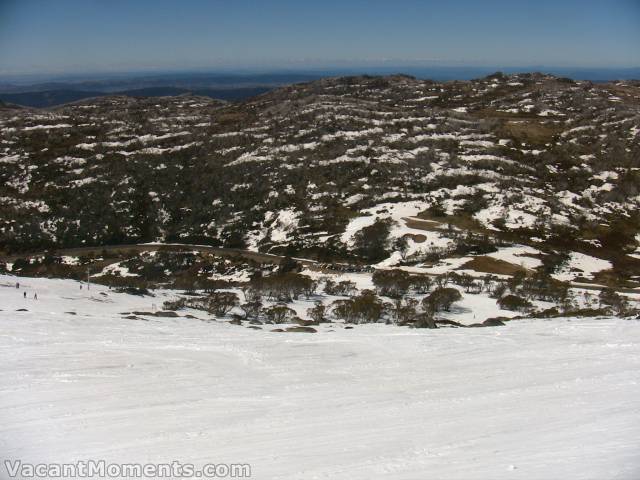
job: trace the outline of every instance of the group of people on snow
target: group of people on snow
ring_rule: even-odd
[[[34,292],[33,299],[36,300],[38,299],[37,294],[38,293]],[[23,293],[23,298],[26,299],[27,299],[27,293],[25,290]],[[18,282],[16,282],[16,289],[20,289],[20,283]]]

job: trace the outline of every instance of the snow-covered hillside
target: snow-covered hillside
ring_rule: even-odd
[[[300,479],[551,478],[634,479],[640,475],[639,437],[640,429],[640,322],[613,318],[520,320],[495,328],[422,330],[375,324],[346,329],[340,324],[323,325],[315,335],[251,330],[220,321],[179,318],[150,317],[147,321],[126,319],[122,312],[152,309],[174,293],[160,291],[155,298],[114,293],[102,285],[80,290],[78,282],[1,276],[0,283],[0,447],[3,457],[40,463],[96,459],[119,462],[251,463],[253,479]]]
[[[408,241],[402,260],[411,261],[436,249],[450,250],[460,243],[428,221],[545,250],[573,251],[612,263],[610,278],[631,281],[640,275],[640,261],[632,256],[638,247],[640,195],[640,82],[619,82],[600,84],[525,73],[510,76],[497,74],[467,82],[436,83],[404,76],[335,78],[288,86],[232,105],[194,96],[152,98],[102,97],[45,110],[0,110],[0,253],[39,252],[47,248],[116,245],[157,241],[243,248],[326,261],[399,262],[397,250],[371,258],[360,252],[353,236],[379,219],[395,220],[390,237]],[[401,220],[411,216],[410,226]]]

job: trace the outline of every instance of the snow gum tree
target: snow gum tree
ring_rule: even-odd
[[[451,306],[457,301],[461,300],[462,296],[457,289],[448,287],[439,287],[428,296],[424,298],[422,304],[425,311],[437,312],[438,311],[449,311]]]

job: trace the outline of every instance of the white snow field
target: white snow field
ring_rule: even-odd
[[[77,281],[0,277],[0,451],[2,459],[64,463],[90,459],[117,462],[249,463],[255,479],[503,479],[640,479],[640,321],[619,319],[516,320],[503,327],[464,329],[417,330],[386,325],[369,325],[346,329],[341,325],[322,326],[317,334],[260,331],[216,321],[149,317],[149,321],[125,320],[120,313],[161,304],[163,299],[116,294],[97,286],[80,291]]]

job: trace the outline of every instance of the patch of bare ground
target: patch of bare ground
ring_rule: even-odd
[[[403,220],[408,228],[420,230],[431,231],[437,231],[442,229],[442,224],[436,221],[412,217],[404,217]]]
[[[410,217],[404,220],[412,220],[416,222],[414,227],[407,222],[407,226],[414,228],[433,231],[437,230],[441,230],[449,225],[464,230],[482,235],[495,236],[500,233],[494,230],[490,230],[481,225],[479,222],[469,215],[451,215],[443,217],[438,217],[434,216],[427,211],[418,214],[417,217]]]
[[[525,268],[506,261],[485,256],[477,256],[464,264],[458,269],[467,270],[472,270],[483,273],[506,275],[512,276],[519,272],[531,272]]]
[[[421,234],[405,234],[404,237],[413,240],[413,242],[420,244],[420,243],[424,243],[426,240],[426,236]]]
[[[504,137],[514,139],[518,141],[536,145],[543,145],[549,143],[558,134],[562,131],[562,126],[550,123],[547,121],[543,122],[539,120],[524,119],[515,121],[507,121],[497,130],[497,134]]]
[[[602,87],[607,90],[614,95],[620,97],[626,102],[630,102],[638,104],[640,103],[640,89],[638,86],[626,84],[607,84]]]

